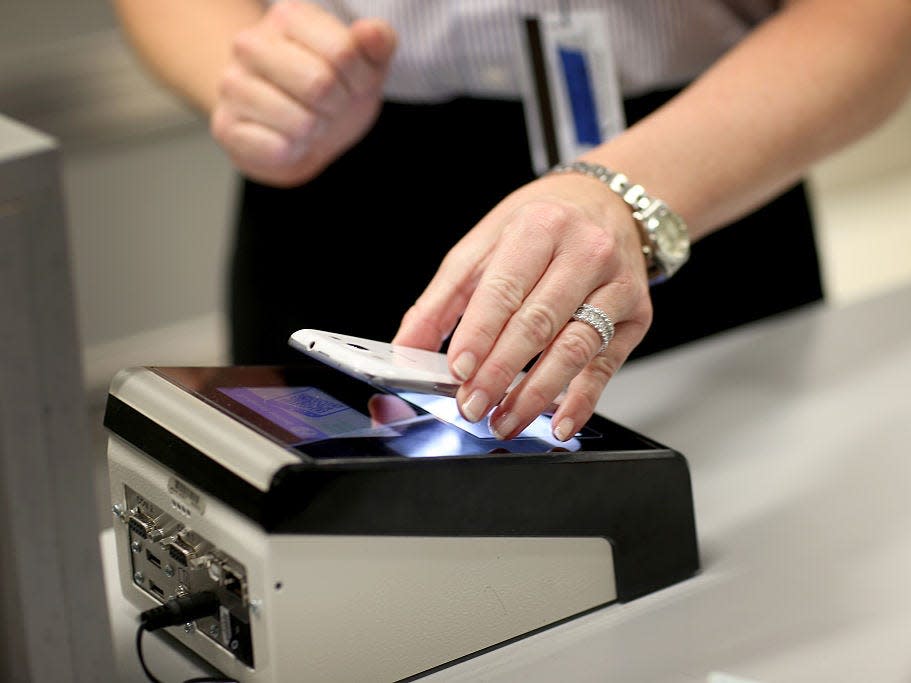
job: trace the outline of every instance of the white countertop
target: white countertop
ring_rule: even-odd
[[[625,683],[843,682],[909,683],[911,674],[911,288],[841,308],[811,307],[628,364],[616,375],[599,403],[599,412],[682,452],[690,463],[703,568],[697,577],[632,602],[608,607],[426,677],[428,682],[467,681],[536,683],[614,681]],[[135,621],[114,584],[111,552],[106,552],[106,567],[120,671],[139,672],[132,646]],[[199,671],[188,662],[174,662],[188,676]],[[163,647],[153,637],[148,647]]]

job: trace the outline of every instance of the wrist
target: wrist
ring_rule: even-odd
[[[583,161],[557,164],[548,174],[577,173],[601,182],[626,204],[637,226],[647,267],[650,284],[657,284],[671,277],[685,264],[689,257],[690,239],[685,221],[662,200],[648,194],[643,186],[632,182],[623,173],[617,172],[602,165]]]

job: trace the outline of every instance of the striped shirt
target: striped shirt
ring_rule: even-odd
[[[679,86],[693,79],[779,7],[775,0],[320,0],[316,1],[348,23],[358,17],[380,17],[388,20],[398,33],[399,45],[386,86],[386,97],[407,101],[438,101],[459,95],[516,99],[519,95],[520,16],[567,8],[571,10],[603,9],[605,31],[617,65],[620,86],[624,95],[632,96],[663,87]]]

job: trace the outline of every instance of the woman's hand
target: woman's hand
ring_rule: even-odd
[[[273,4],[257,24],[235,36],[230,61],[218,84],[218,99],[211,115],[211,131],[241,172],[258,181],[278,186],[298,185],[310,179],[361,138],[376,119],[381,103],[382,87],[396,44],[396,35],[388,23],[373,19],[358,20],[348,26],[321,8],[308,3],[285,1]]]
[[[430,284],[404,317],[394,343],[437,350],[454,328],[448,351],[451,372],[464,381],[456,397],[463,417],[476,423],[496,407],[490,415],[491,430],[500,439],[513,438],[565,390],[553,419],[554,435],[562,441],[571,438],[591,417],[604,387],[648,330],[652,314],[644,256],[637,226],[623,201],[597,180],[574,174],[557,174],[538,179],[508,196],[450,250]],[[615,336],[601,353],[602,336],[591,326],[571,319],[582,302],[604,310],[615,324]],[[519,372],[539,353],[539,358],[521,382],[506,395],[506,391]]]

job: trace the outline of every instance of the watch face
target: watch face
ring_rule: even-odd
[[[688,259],[690,242],[685,222],[676,214],[668,209],[666,205],[658,199],[643,223],[653,247],[652,251],[653,259],[651,267],[656,273],[655,281],[661,281],[674,274]]]
[[[659,251],[669,259],[675,262],[681,262],[687,258],[689,253],[689,241],[685,223],[675,214],[664,209],[656,218],[659,224],[653,233]]]

